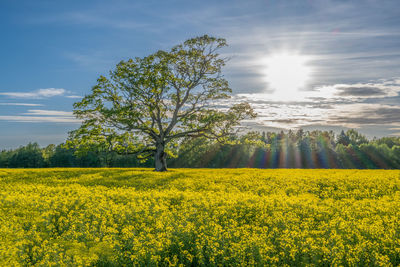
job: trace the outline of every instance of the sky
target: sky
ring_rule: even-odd
[[[339,131],[354,128],[369,137],[400,136],[400,2],[380,0],[350,1],[319,0],[207,1],[125,1],[121,0],[105,1],[27,1],[0,0],[0,149],[14,148],[32,141],[42,145],[62,143],[68,137],[68,132],[79,127],[80,123],[72,116],[73,104],[89,93],[99,75],[106,75],[119,61],[148,55],[161,49],[166,50],[187,39],[205,34],[225,38],[230,45],[220,53],[230,58],[223,71],[233,90],[233,99],[224,104],[246,101],[252,105],[258,114],[257,120],[243,122],[247,127],[262,131],[297,129],[314,130],[314,129]]]

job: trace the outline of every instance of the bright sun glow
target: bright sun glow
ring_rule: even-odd
[[[270,88],[274,90],[274,97],[284,100],[293,100],[297,98],[301,98],[302,93],[298,90],[305,86],[310,77],[311,72],[310,68],[307,64],[308,60],[306,56],[288,53],[280,53],[278,54],[274,54],[265,59],[266,71],[265,69],[266,80],[268,83]]]

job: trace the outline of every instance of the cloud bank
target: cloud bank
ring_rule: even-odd
[[[307,91],[299,92],[299,96],[297,100],[286,101],[285,99],[277,99],[273,93],[255,94],[238,94],[228,101],[222,101],[221,106],[229,106],[230,103],[246,101],[250,103],[258,114],[255,123],[255,128],[260,129],[264,128],[291,129],[310,127],[314,125],[339,127],[346,128],[356,128],[360,129],[370,127],[387,129],[388,133],[397,134],[400,126],[400,79],[395,79],[379,80],[366,83],[340,84],[321,86]]]

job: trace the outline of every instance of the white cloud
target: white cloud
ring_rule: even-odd
[[[65,111],[47,110],[28,110],[28,113],[23,113],[23,115],[32,115],[49,116],[68,116],[73,117],[73,112]]]
[[[60,117],[58,116],[54,117],[28,116],[0,116],[0,120],[8,121],[21,122],[48,122],[67,123],[79,123],[80,121],[72,117]]]
[[[0,103],[0,106],[33,106],[31,107],[36,106],[44,106],[41,104],[25,103]]]
[[[39,89],[34,91],[26,92],[0,92],[0,95],[9,96],[7,97],[16,98],[26,98],[35,99],[48,98],[56,96],[61,96],[65,94],[66,90],[61,88],[47,88],[45,89]]]
[[[82,96],[76,95],[69,95],[67,96],[66,97],[66,98],[77,99],[84,98]]]
[[[6,115],[0,116],[0,120],[6,121],[21,122],[44,122],[67,123],[80,123],[81,121],[75,118],[72,112],[67,111],[47,110],[28,110],[27,114],[26,112],[19,115]]]

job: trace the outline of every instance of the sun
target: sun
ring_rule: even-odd
[[[308,65],[309,58],[306,56],[298,54],[285,52],[287,53],[276,53],[264,59],[265,69],[265,77],[270,89],[274,90],[274,96],[283,100],[294,99],[300,97],[301,93],[299,89],[303,88],[310,79],[311,69]]]

